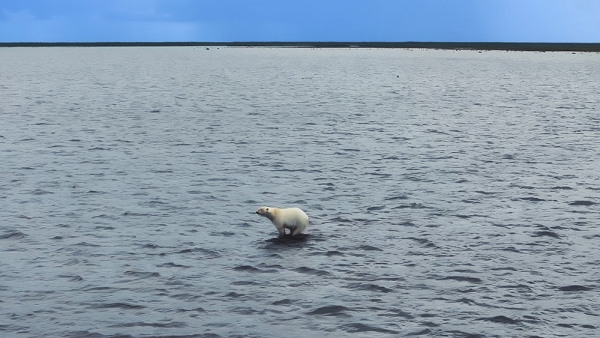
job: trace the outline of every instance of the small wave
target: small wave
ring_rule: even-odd
[[[169,169],[165,169],[167,170],[152,170],[149,172],[157,174],[168,173],[173,173],[173,170]],[[209,179],[209,181],[211,180],[213,179]]]
[[[473,192],[485,195],[494,195],[498,193],[496,192],[491,192],[478,190]]]
[[[362,245],[358,247],[359,250],[368,251],[383,251],[383,250],[377,247],[369,245]]]
[[[252,272],[262,272],[262,270],[258,268],[248,265],[244,265],[242,266],[238,266],[233,268],[233,270],[237,271]]]
[[[36,189],[31,192],[32,195],[42,195],[53,194],[55,193],[46,190],[40,189]]]
[[[111,226],[97,226],[93,228],[96,230],[107,230],[107,231],[111,230],[115,230],[115,228]]]
[[[440,134],[445,135],[449,135],[449,133],[435,129],[432,128],[425,130],[430,133]]]
[[[205,194],[208,192],[196,190],[191,190],[186,192],[189,194]]]
[[[96,244],[85,242],[81,242],[74,244],[75,246],[92,247],[99,247],[101,246]]]
[[[352,323],[344,325],[343,326],[347,332],[353,333],[364,332],[375,332],[382,333],[397,334],[400,332],[394,330],[386,329],[374,326],[361,323]]]
[[[490,271],[517,271],[519,270],[513,267],[499,267],[497,268],[491,268]]]
[[[399,309],[392,309],[385,313],[381,313],[377,314],[377,316],[384,317],[399,317],[407,319],[410,319],[408,320],[415,318],[412,315]]]
[[[536,237],[548,237],[557,238],[561,238],[561,236],[555,232],[549,230],[545,230],[543,231],[537,231],[533,233],[533,236]]]
[[[403,239],[408,239],[413,240],[421,244],[423,244],[424,247],[437,247],[435,244],[428,239],[424,238],[408,237]]]
[[[139,278],[143,278],[158,277],[161,275],[157,272],[150,272],[132,271],[127,271],[123,274],[130,276],[138,277]]]
[[[116,336],[112,335],[104,335],[99,333],[87,331],[74,331],[67,333],[65,337],[70,338],[113,338]],[[133,337],[128,335],[124,336],[119,335],[118,337],[128,338]]]
[[[345,218],[341,217],[337,216],[339,217],[335,217],[328,220],[330,222],[338,222],[347,223],[352,222],[352,220]]]
[[[569,285],[567,286],[563,286],[558,288],[558,290],[567,292],[582,291],[589,291],[593,289],[592,287],[589,287],[581,285]]]
[[[174,252],[176,254],[183,254],[198,253],[203,254],[211,258],[216,258],[221,256],[220,252],[213,250],[202,248],[188,248],[190,249],[185,249]]]
[[[158,322],[154,323],[150,322],[130,322],[132,323],[127,323],[111,325],[110,327],[117,328],[143,327],[166,328],[182,328],[187,326],[188,325],[184,322],[172,322],[162,323]]]
[[[167,262],[167,263],[157,265],[157,267],[167,267],[184,268],[190,268],[191,266],[182,265],[171,262]]]
[[[234,298],[240,298],[245,296],[244,294],[240,294],[235,292],[230,292],[224,295],[225,297]]]
[[[82,291],[89,292],[103,291],[110,292],[114,292],[118,289],[112,287],[104,286],[92,286],[88,285],[81,288]]]
[[[432,331],[428,328],[426,328],[420,331],[417,331],[405,334],[408,336],[416,336],[430,334]],[[429,326],[438,326],[437,324],[433,324],[433,325],[430,324]],[[424,324],[426,323],[421,323]]]
[[[542,202],[547,200],[535,197],[522,197],[521,200],[529,201],[534,202]]]
[[[383,178],[387,178],[391,176],[392,175],[387,173],[373,172],[370,172],[366,173],[367,175],[378,176]]]
[[[497,315],[499,316],[477,318],[477,320],[493,322],[493,323],[512,324],[518,324],[521,322],[518,320],[512,319],[508,317],[501,315]]]
[[[302,267],[294,269],[294,271],[301,273],[307,274],[320,276],[327,275],[331,275],[331,273],[327,272],[327,271],[315,269],[307,267]]]
[[[394,196],[385,198],[385,200],[403,200],[408,199],[408,196],[404,195],[400,195],[398,196]]]
[[[270,304],[275,305],[291,305],[292,303],[293,302],[289,299],[285,299],[277,301],[276,301]]]
[[[220,232],[211,232],[210,235],[213,236],[221,236],[228,237],[235,236],[236,234],[235,232],[227,231],[224,231]]]
[[[197,307],[199,308],[189,309],[179,309],[176,311],[180,313],[191,312],[205,312],[205,309],[201,307]]]
[[[56,277],[63,278],[68,279],[68,280],[77,282],[78,281],[82,281],[84,280],[83,277],[82,277],[78,275],[59,275]]]
[[[271,268],[267,269],[262,269],[249,265],[241,265],[243,266],[238,266],[233,268],[233,270],[237,271],[255,273],[275,273],[279,271],[276,269]]]
[[[3,239],[21,239],[25,237],[27,235],[17,230],[13,230],[0,235],[0,240]]]
[[[348,288],[355,290],[374,291],[372,292],[387,293],[394,292],[394,290],[379,285],[366,283],[353,283],[348,286]]]
[[[591,201],[584,200],[580,200],[578,201],[574,201],[570,203],[569,204],[569,205],[576,206],[588,206],[595,205],[598,203]]]
[[[170,298],[188,301],[188,302],[193,301],[195,301],[202,297],[201,295],[195,294],[185,293],[181,293],[179,294],[171,295]]]
[[[144,306],[133,304],[117,302],[115,303],[102,303],[89,305],[88,308],[93,309],[111,309],[115,308],[127,310],[141,309],[145,308]]]
[[[343,306],[337,305],[329,305],[331,306],[327,306],[321,307],[307,313],[307,314],[312,315],[320,315],[331,316],[346,315],[345,312],[347,311],[351,311],[351,310]]]
[[[146,213],[142,213],[130,212],[128,211],[124,213],[123,212],[122,216],[127,216],[142,217],[151,216],[151,214]]]
[[[403,204],[393,208],[396,209],[404,209],[408,208],[415,209],[424,209],[428,208],[428,207],[420,203],[412,202],[414,203],[408,204]]]
[[[439,279],[442,280],[449,280],[462,281],[477,284],[482,283],[482,281],[481,279],[476,277],[460,276],[449,276]]]
[[[467,304],[470,305],[475,305],[477,304],[474,300],[467,298],[462,297],[454,302]]]

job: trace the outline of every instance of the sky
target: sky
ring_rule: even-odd
[[[207,42],[258,41],[349,41],[396,42],[414,41],[433,42],[600,42],[600,0],[0,0],[0,42]]]

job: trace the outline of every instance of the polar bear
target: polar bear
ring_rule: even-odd
[[[300,234],[309,224],[309,218],[304,211],[298,208],[288,208],[282,209],[263,206],[256,211],[256,214],[263,216],[269,219],[277,229],[279,233],[279,238],[285,237],[285,228],[290,229],[290,235],[292,236]]]

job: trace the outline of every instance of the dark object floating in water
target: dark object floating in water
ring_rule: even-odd
[[[569,203],[569,205],[578,206],[588,206],[598,204],[596,203],[591,201],[581,200],[580,201],[576,201]]]

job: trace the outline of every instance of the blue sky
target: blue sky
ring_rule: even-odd
[[[172,41],[199,41],[216,42],[239,41],[448,41],[469,42],[474,41],[497,42],[600,42],[600,0],[0,0],[0,42],[46,42],[149,41],[153,42]]]

